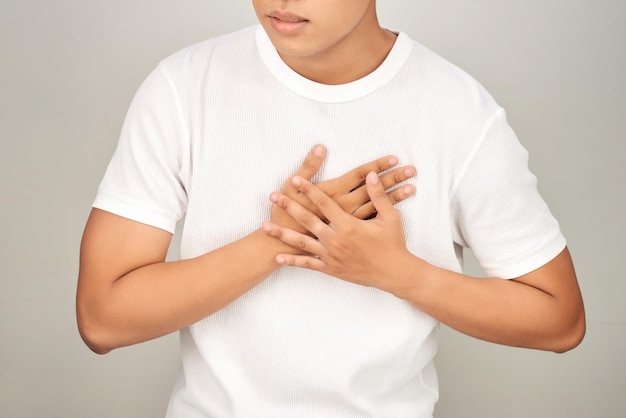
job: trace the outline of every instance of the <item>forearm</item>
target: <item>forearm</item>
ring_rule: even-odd
[[[223,308],[259,283],[279,266],[274,261],[275,255],[282,244],[270,239],[264,233],[254,232],[245,238],[206,254],[192,259],[172,262],[157,262],[135,269],[106,286],[89,290],[91,294],[84,292],[79,299],[78,310],[81,332],[92,349],[97,352],[104,353],[118,347],[134,344],[168,334],[200,320]]]
[[[85,341],[94,351],[104,353],[114,348],[139,342],[167,334],[201,320],[227,305],[255,286],[279,267],[275,257],[281,253],[302,254],[302,249],[294,249],[277,239],[257,231],[238,241],[197,258],[169,263],[164,262],[171,237],[170,232],[99,209],[93,208],[83,235],[77,297],[77,314],[80,333]],[[386,156],[362,165],[337,178],[320,182],[319,186],[332,196],[342,210],[363,218],[371,217],[373,207],[362,187],[363,173],[373,172],[379,174],[385,197],[392,205],[414,194],[414,186],[394,187],[415,174],[415,167],[402,167],[390,170],[398,161],[396,157]],[[322,165],[326,151],[323,146],[316,146],[310,152],[296,174],[310,180]],[[299,228],[290,216],[277,208],[273,208],[269,218],[277,224]],[[300,192],[288,181],[281,190],[288,195],[298,196]]]
[[[280,193],[273,194],[273,202],[284,210],[313,236],[308,236],[268,221],[264,226],[264,231],[291,246],[306,251],[305,255],[281,254],[276,259],[281,264],[315,270],[357,284],[379,288],[407,301],[434,318],[466,334],[485,340],[502,344],[561,352],[573,348],[581,341],[585,331],[585,320],[583,304],[572,261],[566,248],[551,261],[531,272],[511,280],[493,279],[480,279],[438,268],[411,254],[407,249],[400,214],[389,202],[377,176],[370,172],[366,179],[366,188],[377,213],[373,219],[364,221],[344,213],[317,187],[304,179],[294,178],[293,183],[322,213],[329,222],[324,222],[307,209]]]
[[[392,292],[443,323],[463,333],[486,341],[513,346],[563,352],[576,346],[584,334],[584,315],[580,296],[577,292],[567,293],[560,291],[553,294],[524,282],[525,278],[506,280],[494,278],[476,278],[435,267],[413,256],[408,256],[405,267],[395,281]],[[567,250],[556,258],[549,268],[567,269],[569,256]],[[574,270],[559,272],[561,278],[566,282]],[[531,273],[538,278],[542,274],[553,274],[553,271],[539,271]]]

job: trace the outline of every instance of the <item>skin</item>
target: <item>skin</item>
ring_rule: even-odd
[[[370,173],[366,187],[363,183],[368,172],[380,173],[397,164],[397,158],[388,156],[364,165],[342,176],[313,186],[308,182],[320,168],[327,150],[317,146],[307,157],[294,179],[272,196],[274,206],[265,224],[242,239],[196,258],[173,262],[164,262],[171,233],[96,209],[92,210],[83,236],[77,294],[77,317],[80,334],[91,349],[99,353],[158,337],[185,327],[223,308],[285,264],[315,269],[345,280],[379,288],[406,300],[441,321],[467,334],[498,343],[560,351],[572,348],[583,338],[585,326],[583,308],[573,267],[567,250],[545,266],[516,280],[476,279],[435,268],[407,252],[398,216],[392,205],[414,194],[413,186],[405,185],[385,194],[394,186],[415,175],[415,167],[400,167],[379,178]],[[284,61],[294,70],[311,80],[327,84],[342,84],[361,78],[378,67],[392,48],[395,36],[378,25],[374,0],[252,0],[258,17]],[[377,272],[375,282],[366,281],[364,271]],[[378,216],[366,221],[373,213],[374,206]]]
[[[304,179],[295,179],[293,184],[314,203],[314,212],[302,207],[280,193],[273,194],[271,200],[298,221],[300,232],[268,222],[263,227],[267,234],[280,239],[293,247],[307,251],[310,255],[281,254],[276,259],[279,264],[311,268],[348,281],[381,289],[405,300],[444,323],[466,334],[497,343],[562,352],[575,347],[583,338],[585,331],[584,309],[573,265],[567,248],[553,260],[535,271],[513,280],[478,279],[437,268],[409,253],[406,248],[398,213],[381,199],[381,185],[370,175],[367,190],[379,213],[374,219],[363,221],[341,211],[322,193]],[[305,77],[325,84],[338,84],[353,81],[372,71],[384,60],[395,40],[394,35],[380,27],[377,19],[375,0],[253,0],[257,16],[283,59],[290,67]],[[281,21],[297,21],[292,26]]]
[[[408,301],[417,308],[457,330],[480,339],[501,344],[560,352],[568,351],[579,344],[585,334],[585,318],[583,304],[571,258],[567,248],[543,267],[520,277],[510,280],[495,278],[480,279],[438,268],[415,256],[407,250],[402,229],[400,213],[386,200],[383,186],[374,173],[367,175],[366,188],[377,214],[373,219],[362,220],[345,213],[321,190],[303,178],[295,177],[291,183],[313,203],[328,221],[323,221],[313,212],[278,191],[270,196],[271,201],[297,220],[300,226],[308,231],[308,235],[269,222],[262,225],[265,233],[309,254],[279,254],[276,259],[278,264],[311,269],[361,285],[375,287]]]
[[[95,208],[90,215],[83,235],[76,304],[79,332],[89,347],[97,353],[105,353],[113,349],[158,337],[188,326],[224,307],[255,286],[281,266],[275,260],[278,253],[300,254],[302,250],[297,250],[258,229],[242,239],[196,258],[174,262],[164,262],[172,234],[165,231],[129,220]],[[285,62],[302,75],[320,83],[339,84],[355,80],[374,70],[386,57],[396,37],[378,26],[374,0],[346,0],[339,2],[332,0],[254,0],[253,4],[261,22]],[[397,158],[389,156],[366,164],[338,178],[320,183],[319,187],[347,213],[360,218],[371,217],[373,207],[362,184],[368,171],[382,172],[397,164]],[[310,180],[321,166],[326,150],[317,146],[308,156],[297,174]],[[268,216],[273,225],[281,225],[302,233],[307,231],[280,208],[275,207]],[[381,177],[381,181],[389,188],[416,174],[415,167],[400,167]],[[281,192],[304,205],[323,219],[322,214],[304,198],[292,184],[286,183]],[[405,185],[388,194],[392,204],[414,194],[413,186]],[[301,28],[284,30],[295,18]],[[277,26],[272,23],[277,17],[283,20]]]
[[[323,84],[341,84],[356,80],[370,73],[382,63],[395,42],[396,35],[380,27],[376,12],[376,2],[372,0],[252,0],[258,18],[283,60],[293,69],[305,77]],[[298,21],[291,27],[281,27],[281,21],[287,24],[291,21]]]
[[[141,342],[165,335],[197,322],[222,308],[258,284],[281,265],[275,261],[277,255],[283,253],[301,254],[303,250],[296,250],[258,229],[237,241],[196,258],[172,262],[164,262],[172,236],[169,232],[130,220],[99,209],[93,209],[86,225],[81,246],[77,299],[77,315],[79,330],[86,344],[96,353],[104,354],[116,348]],[[340,207],[352,216],[367,218],[373,214],[373,207],[363,184],[366,174],[372,170],[378,173],[391,169],[381,176],[381,182],[389,189],[414,176],[417,172],[413,166],[395,167],[399,160],[393,156],[386,156],[361,166],[337,178],[319,183],[319,187]],[[317,145],[307,156],[296,175],[310,179],[319,171],[326,154],[326,148]],[[274,225],[283,225],[295,231],[305,231],[282,209],[276,207],[267,215]],[[394,204],[414,194],[414,187],[407,184],[390,191],[388,197],[390,204]],[[307,206],[307,199],[288,181],[280,192]],[[310,204],[311,212],[322,215]]]

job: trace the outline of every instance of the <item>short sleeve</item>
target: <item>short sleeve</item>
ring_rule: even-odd
[[[530,272],[546,264],[559,254],[565,246],[565,239],[560,230],[560,226],[537,189],[537,179],[528,168],[528,154],[507,122],[504,111],[500,109],[485,130],[485,134],[468,159],[453,192],[451,212],[455,222],[454,240],[457,244],[470,248],[487,274],[494,277],[514,278]]]
[[[187,204],[186,184],[188,183],[188,143],[183,114],[180,101],[167,74],[163,68],[157,67],[142,84],[135,96],[127,113],[116,150],[108,166],[92,206],[136,221],[160,228],[173,233],[177,223],[184,215]]]

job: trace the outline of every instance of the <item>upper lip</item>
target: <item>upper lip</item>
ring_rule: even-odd
[[[269,18],[274,18],[282,21],[291,22],[297,22],[306,21],[308,20],[304,18],[295,14],[289,12],[279,11],[275,11],[268,14]]]

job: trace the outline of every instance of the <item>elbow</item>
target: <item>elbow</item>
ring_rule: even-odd
[[[584,312],[581,310],[568,321],[567,325],[563,327],[562,331],[558,334],[559,336],[552,351],[559,354],[565,353],[577,347],[583,340],[586,333],[586,321]]]
[[[77,323],[80,336],[89,349],[95,353],[101,355],[106,354],[116,348],[109,336],[110,334],[97,318],[93,314],[86,312],[79,307],[77,310]]]
[[[82,339],[87,346],[90,350],[97,354],[103,355],[108,353],[115,348],[105,340],[107,339],[103,337],[103,332],[96,327],[82,323],[79,319],[79,326],[78,324],[79,333]]]
[[[91,351],[97,354],[102,355],[106,354],[113,350],[113,347],[105,343],[99,339],[91,333],[79,329],[80,335],[84,342]]]

